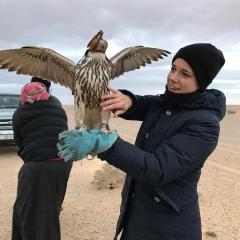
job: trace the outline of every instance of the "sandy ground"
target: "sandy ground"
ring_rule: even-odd
[[[221,122],[221,135],[218,147],[208,160],[203,168],[201,180],[199,184],[200,204],[202,216],[203,239],[234,240],[240,240],[240,124],[240,106],[235,106],[230,108],[236,112],[233,114],[227,114],[225,119]],[[85,160],[74,164],[68,184],[67,192],[63,206],[63,210],[61,214],[61,228],[63,240],[108,240],[112,239],[119,210],[121,187],[110,190],[98,190],[92,183],[95,171],[101,169],[104,163],[96,159],[91,161]],[[16,196],[17,174],[22,162],[17,156],[17,147],[6,147],[0,146],[0,240],[7,240],[11,239],[11,225],[12,207]],[[121,137],[131,142],[134,141],[139,126],[139,122],[130,122],[119,119],[111,119],[111,129],[117,129]],[[74,127],[72,107],[66,106],[66,108],[69,118],[70,129]]]

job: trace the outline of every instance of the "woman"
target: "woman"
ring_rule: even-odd
[[[219,134],[219,121],[224,117],[226,107],[224,94],[216,89],[206,90],[207,86],[210,84],[226,61],[221,51],[212,45],[207,43],[190,44],[180,49],[173,58],[172,67],[168,75],[165,94],[157,96],[136,96],[127,91],[118,91],[111,89],[111,93],[102,97],[103,102],[101,104],[104,110],[112,110],[116,116],[120,116],[129,120],[143,121],[136,140],[135,146],[123,140],[119,137],[115,140],[108,142],[108,146],[99,150],[97,147],[102,139],[108,138],[107,134],[93,131],[89,133],[89,138],[96,139],[92,143],[91,151],[97,153],[99,158],[120,169],[127,174],[122,193],[121,209],[116,231],[115,240],[122,230],[121,240],[201,240],[201,223],[198,200],[197,187],[203,165],[207,158],[213,151],[217,145]],[[61,135],[64,147],[60,148],[60,153],[64,158],[70,151],[77,153],[81,150],[81,143],[86,137],[82,140],[81,133],[74,139],[66,134]],[[67,151],[66,146],[72,146]],[[109,136],[114,135],[110,132]]]
[[[18,174],[18,184],[17,195],[13,210],[12,240],[42,240],[46,239],[57,240],[61,240],[59,215],[61,207],[66,191],[67,183],[72,166],[71,162],[65,163],[58,155],[56,144],[58,140],[58,134],[63,131],[68,129],[67,122],[67,116],[59,100],[53,96],[49,95],[50,83],[45,80],[33,77],[32,82],[27,84],[22,88],[21,97],[21,105],[15,112],[13,116],[13,120],[14,138],[19,148],[18,154],[24,162]]]

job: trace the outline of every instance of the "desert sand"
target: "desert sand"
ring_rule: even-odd
[[[229,106],[225,119],[221,123],[221,132],[218,146],[214,152],[206,162],[202,171],[202,176],[199,185],[200,205],[202,218],[203,240],[213,239],[224,240],[240,240],[240,106]],[[116,223],[119,211],[121,184],[114,185],[114,179],[107,179],[110,185],[113,184],[113,188],[103,189],[99,189],[93,182],[96,171],[101,169],[106,163],[96,158],[90,161],[85,159],[81,162],[75,162],[70,177],[61,215],[61,231],[63,240],[111,240],[113,237]],[[17,155],[17,147],[11,146],[0,146],[0,240],[11,240],[11,226],[12,208],[16,195],[17,177],[18,171],[23,163]],[[139,122],[127,121],[117,118],[112,118],[110,124],[112,129],[116,129],[122,138],[133,143],[140,124]],[[73,110],[71,106],[65,106],[69,119],[69,127],[74,129]]]

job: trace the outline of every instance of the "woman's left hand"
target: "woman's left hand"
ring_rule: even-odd
[[[115,118],[122,114],[126,112],[132,105],[132,99],[128,96],[124,94],[120,91],[110,88],[109,89],[110,93],[101,97],[102,101],[100,105],[104,111],[111,110],[113,113]]]

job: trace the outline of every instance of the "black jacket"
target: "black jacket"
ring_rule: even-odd
[[[193,101],[185,103],[182,107],[175,112],[169,110],[164,107],[162,96],[135,96],[128,92],[124,92],[134,99],[134,106],[122,116],[126,119],[143,121],[137,137],[135,146],[126,142],[119,138],[110,150],[98,155],[104,160],[127,173],[127,175],[122,193],[122,198],[121,211],[117,226],[115,239],[122,229],[125,228],[126,240],[201,240],[201,223],[198,203],[197,186],[200,176],[202,167],[207,158],[213,151],[217,145],[219,134],[219,121],[224,117],[226,108],[224,94],[217,90],[207,90],[201,93]]]
[[[33,103],[27,103],[20,106],[15,112],[13,116],[13,122],[14,138],[16,143],[19,147],[19,155],[23,160],[24,162],[33,161],[43,161],[48,160],[52,158],[58,158],[58,150],[56,146],[58,139],[58,134],[63,131],[68,129],[67,120],[67,116],[61,105],[60,101],[54,96],[50,96],[48,101],[41,101]]]

